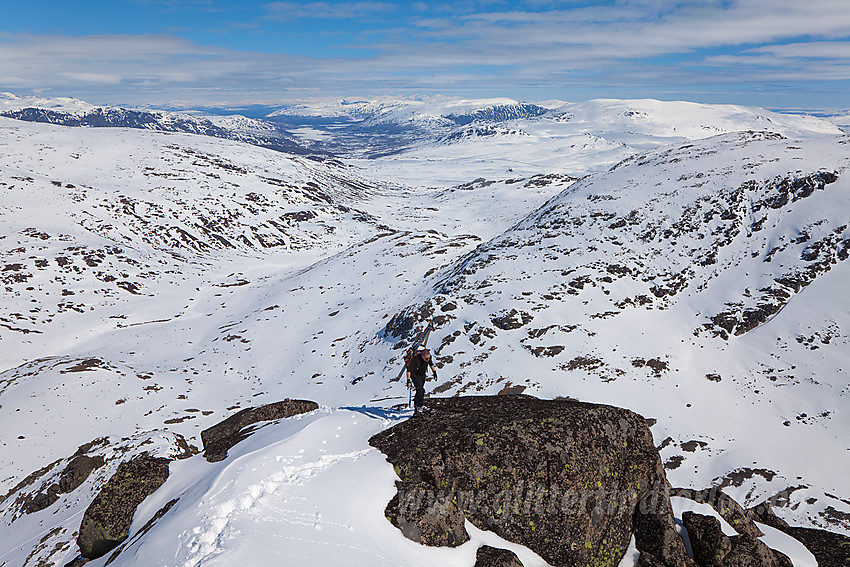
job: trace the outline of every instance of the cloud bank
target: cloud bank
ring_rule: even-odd
[[[191,37],[178,31],[105,35],[70,35],[0,32],[0,89],[86,97],[98,102],[153,103],[268,102],[319,96],[438,93],[468,96],[507,96],[530,99],[560,98],[576,100],[603,96],[671,98],[777,106],[841,106],[850,81],[850,14],[846,0],[768,0],[704,1],[621,0],[617,2],[475,2],[405,5],[383,2],[271,2],[239,13],[240,19],[227,21],[227,32]],[[283,42],[276,48],[250,49],[254,38],[279,38],[298,34],[317,42],[327,40],[318,54],[307,55]],[[237,33],[255,34],[240,43]]]

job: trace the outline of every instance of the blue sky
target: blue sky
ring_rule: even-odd
[[[73,96],[99,104],[164,104],[183,105],[273,103],[314,98],[443,95],[477,98],[500,96],[532,101],[555,99],[578,101],[594,98],[646,98],[755,105],[771,108],[834,109],[850,108],[850,0],[568,0],[400,2],[371,1],[319,2],[189,0],[37,1],[2,0],[0,27],[0,90],[22,95]]]

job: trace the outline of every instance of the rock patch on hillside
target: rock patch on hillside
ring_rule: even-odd
[[[305,400],[293,400],[288,398],[282,401],[254,408],[247,408],[240,411],[221,422],[201,432],[204,449],[204,456],[208,462],[216,462],[225,459],[229,449],[249,436],[250,432],[243,431],[244,427],[263,421],[271,421],[290,417],[318,409],[318,403]]]
[[[469,538],[463,526],[465,518],[481,529],[493,531],[507,540],[525,545],[553,565],[617,567],[634,535],[645,564],[672,567],[690,567],[694,565],[675,529],[663,468],[644,418],[626,409],[566,400],[542,400],[526,396],[481,396],[429,400],[429,412],[373,436],[369,442],[387,455],[401,480],[397,482],[398,493],[387,507],[386,517],[408,537],[427,545],[459,545]]]
[[[765,502],[747,511],[760,522],[783,532],[801,542],[815,557],[819,567],[847,567],[850,563],[850,537],[820,529],[792,526],[774,514],[769,503]]]
[[[70,461],[61,474],[57,483],[52,484],[25,502],[23,509],[28,515],[45,509],[58,500],[60,494],[70,493],[80,486],[88,477],[91,472],[105,464],[103,457],[99,456],[92,457],[85,455],[76,455]]]
[[[116,472],[102,488],[84,514],[77,540],[83,558],[90,559],[98,558],[112,550],[128,537],[131,523],[137,507],[167,480],[169,473],[169,459],[154,457],[144,454],[120,464]]]

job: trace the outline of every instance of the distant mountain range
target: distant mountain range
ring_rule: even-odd
[[[95,106],[75,99],[48,99],[20,97],[7,93],[0,96],[0,115],[21,120],[74,126],[134,128],[197,134],[244,142],[280,151],[302,154],[313,153],[372,159],[406,154],[410,150],[421,154],[423,148],[467,141],[471,138],[491,137],[502,138],[523,134],[548,145],[550,141],[584,135],[615,145],[624,144],[637,149],[648,149],[659,144],[745,129],[786,133],[811,131],[838,132],[837,126],[824,120],[802,115],[779,114],[759,109],[729,105],[704,105],[680,102],[597,100],[581,103],[548,102],[537,104],[513,101],[509,99],[467,100],[442,97],[407,99],[357,100],[239,108],[187,112]]]

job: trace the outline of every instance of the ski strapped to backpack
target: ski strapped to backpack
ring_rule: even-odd
[[[426,347],[429,336],[433,328],[433,322],[429,321],[429,323],[419,336],[406,351],[404,357],[404,364],[395,381],[399,381],[404,374],[410,361],[415,354],[418,347]]]

